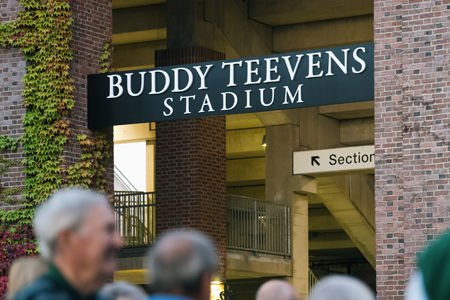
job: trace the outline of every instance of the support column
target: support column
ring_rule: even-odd
[[[309,257],[308,246],[308,196],[303,194],[292,193],[292,250],[293,272],[293,276],[289,280],[291,284],[295,287],[299,294],[300,299],[306,299],[308,295],[309,284],[308,281]]]
[[[316,193],[316,179],[305,176],[292,176],[292,159],[285,159],[292,156],[292,152],[298,147],[299,134],[299,125],[295,123],[266,127],[266,200],[291,207],[291,227],[292,231],[291,240],[292,246],[291,250],[292,258],[293,276],[287,279],[296,289],[299,294],[300,298],[305,298],[308,294],[308,276],[309,262],[308,239],[308,198],[307,193]],[[294,114],[291,119],[298,120]]]
[[[214,239],[218,251],[220,272],[225,278],[226,246],[226,121],[225,116],[199,118],[157,122],[156,127],[156,150],[155,160],[156,178],[155,182],[156,194],[156,236],[169,229],[188,228],[200,230]],[[196,46],[156,51],[156,66],[164,66],[202,62],[225,59],[224,54],[205,48]]]

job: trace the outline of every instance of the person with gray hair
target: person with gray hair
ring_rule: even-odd
[[[114,272],[116,265],[115,255],[122,243],[121,239],[115,232],[115,220],[113,211],[106,196],[96,192],[78,188],[58,190],[38,209],[34,221],[34,226],[39,241],[38,246],[44,259],[49,263],[48,272],[39,278],[30,285],[16,294],[13,300],[34,300],[38,299],[57,300],[99,299],[97,292],[99,288]]]
[[[294,300],[299,298],[298,294],[293,286],[287,282],[282,280],[270,280],[263,284],[258,290],[256,296],[256,300]]]
[[[375,300],[375,296],[368,286],[360,280],[350,276],[346,275],[330,275],[323,279],[319,280],[316,286],[312,290],[310,294],[307,299],[310,300]]]
[[[187,298],[198,300],[206,300],[210,299],[210,287],[212,275],[215,273],[217,265],[217,257],[215,249],[211,241],[205,236],[199,232],[182,230],[182,231],[168,233],[162,236],[160,240],[153,246],[147,257],[148,273],[150,282],[152,283],[155,294],[150,298],[153,300],[179,300]]]
[[[148,297],[145,292],[142,288],[132,284],[125,281],[120,281],[110,284],[106,285],[100,290],[100,294],[106,298],[113,300],[144,300]]]

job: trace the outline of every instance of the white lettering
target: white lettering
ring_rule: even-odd
[[[292,56],[285,56],[281,57],[285,60],[285,63],[287,67],[288,71],[290,75],[291,80],[294,80],[294,78],[296,74],[297,69],[301,60],[304,55],[304,54],[295,55],[297,56],[297,61],[295,66],[293,70],[290,61],[290,57]]]
[[[189,89],[191,86],[193,82],[193,76],[192,72],[188,69],[184,68],[175,68],[173,69],[174,75],[174,90],[173,88],[172,92],[183,92]],[[179,71],[182,70],[186,72],[188,76],[188,82],[185,88],[181,89],[179,89]]]
[[[180,101],[186,100],[186,109],[184,113],[185,114],[191,114],[190,110],[189,109],[189,104],[190,104],[189,100],[192,99],[194,100],[195,99],[195,95],[191,95],[193,96],[182,96],[180,97]]]
[[[345,74],[347,74],[347,69],[348,51],[351,49],[345,49],[341,50],[344,52],[344,64],[342,64],[339,60],[334,54],[334,53],[330,51],[326,51],[326,52],[329,56],[328,65],[328,73],[325,75],[328,76],[332,76],[334,75],[331,70],[332,60],[336,63],[343,72]]]
[[[215,110],[212,107],[212,105],[209,98],[208,94],[206,94],[200,111],[199,112],[199,113],[203,113],[204,111],[204,107],[207,106],[208,106],[208,112],[212,112]]]
[[[273,90],[272,91],[272,99],[270,103],[266,104],[264,101],[264,92],[265,88],[261,89],[259,89],[260,91],[260,100],[262,105],[266,107],[272,105],[274,101],[274,96],[276,87],[273,87],[269,89]]]
[[[109,77],[110,85],[110,93],[108,97],[106,98],[116,98],[120,97],[123,93],[123,87],[121,86],[122,78],[120,75],[107,75],[108,79]],[[118,94],[116,95],[114,95],[114,87],[118,88]],[[117,82],[115,84],[114,82],[114,78],[117,78]]]
[[[234,67],[235,65],[239,65],[239,67],[242,67],[242,61],[238,61],[236,62],[227,62],[229,63],[223,62],[222,64],[222,68],[223,70],[226,66],[230,66],[230,74],[229,79],[230,77],[229,83],[226,87],[235,86],[237,85],[234,82]]]
[[[206,65],[206,68],[205,73],[202,73],[201,68],[200,66],[194,66],[194,70],[195,68],[197,72],[198,73],[201,80],[200,88],[197,89],[200,90],[208,89],[205,85],[205,78],[208,73],[210,69],[213,65],[211,63],[210,65]]]
[[[256,81],[252,81],[251,76],[252,78],[252,74],[258,75],[258,68],[254,69],[252,69],[252,64],[255,63],[258,65],[259,65],[259,59],[255,60],[252,60],[246,61],[247,65],[247,81],[244,85],[254,84],[258,84],[261,82],[261,78],[260,78]]]
[[[303,85],[304,84],[299,84],[297,89],[294,95],[292,95],[288,86],[283,86],[285,89],[285,99],[283,103],[284,104],[289,104],[287,100],[288,95],[289,96],[291,104],[293,104],[297,95],[298,98],[297,103],[299,103],[303,102],[302,100],[301,93],[301,89]]]
[[[245,107],[246,108],[252,108],[252,106],[250,104],[250,96],[251,90],[245,90],[246,94],[246,102],[247,100],[246,104],[247,103]]]
[[[277,66],[273,67],[271,66],[271,62],[274,61],[278,62],[279,61],[278,57],[273,57],[275,58],[267,58],[265,59],[266,63],[266,79],[264,82],[264,83],[271,82],[278,82],[281,80],[281,76],[280,75],[275,79],[271,79],[271,74],[272,72],[277,73]]]
[[[141,87],[139,92],[135,94],[135,93],[132,92],[131,85],[131,75],[132,77],[133,73],[127,73],[125,74],[127,78],[127,90],[129,95],[134,97],[138,96],[142,94],[144,90],[144,77],[146,73],[147,72],[139,72],[140,75],[141,73]]]
[[[165,92],[168,88],[170,84],[170,79],[169,75],[165,71],[159,70],[153,70],[148,72],[152,75],[151,80],[151,90],[149,94],[153,94],[151,95],[157,94],[161,94]],[[157,92],[156,89],[156,73],[161,73],[164,75],[165,79],[165,85],[163,89],[161,91]]]
[[[323,71],[319,72],[321,73],[317,75],[314,75],[313,71],[313,67],[321,68],[320,67],[320,61],[319,61],[316,63],[313,62],[314,58],[316,55],[320,58],[321,57],[321,53],[319,52],[315,53],[311,53],[307,54],[309,58],[309,75],[305,78],[322,77],[323,73]]]
[[[163,113],[164,116],[169,116],[173,114],[173,108],[168,104],[168,100],[169,101],[173,102],[173,98],[167,98],[164,100],[164,104],[169,110],[169,112],[168,113],[164,112]]]
[[[225,92],[220,94],[224,95],[223,96],[223,108],[221,109],[222,111],[227,110],[231,110],[235,108],[238,102],[238,98],[237,95],[231,92]],[[227,101],[226,96],[227,94],[232,95],[234,99],[234,102],[232,106],[228,108],[227,109],[227,105],[226,107]]]
[[[357,53],[360,49],[361,50],[365,53],[366,51],[364,47],[358,47],[360,48],[356,48],[353,52],[353,58],[361,64],[361,69],[358,71],[354,70],[356,69],[352,67],[352,69],[353,73],[358,74],[363,72],[366,68],[366,63],[359,57],[358,57]]]

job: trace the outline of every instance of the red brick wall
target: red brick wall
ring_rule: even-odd
[[[93,1],[73,0],[72,5],[73,19],[74,17],[73,32],[74,59],[70,69],[70,75],[75,81],[76,90],[75,95],[76,104],[72,114],[68,117],[76,127],[75,134],[86,134],[91,136],[91,132],[87,130],[87,75],[100,72],[100,57],[105,40],[112,37],[112,0],[97,0]],[[22,80],[26,70],[26,64],[23,53],[18,49],[0,47],[0,130],[0,134],[14,138],[19,138],[23,131],[22,120],[26,110],[23,106],[23,99],[21,95],[24,84]],[[13,167],[8,170],[8,174],[0,177],[0,186],[4,187],[15,186],[24,186],[24,180],[23,167]],[[0,8],[0,23],[14,21],[18,12],[23,9],[16,0],[2,1]],[[81,150],[75,136],[73,141],[67,144],[62,154],[71,165],[79,161]],[[23,149],[19,147],[17,151],[1,150],[0,155],[7,159],[20,159],[24,158]],[[113,160],[111,159],[108,169],[108,180],[112,190],[114,181],[113,168]],[[0,203],[0,209],[12,209],[18,207]],[[112,148],[112,127],[109,131]]]
[[[78,128],[77,134],[85,134],[92,136],[87,127],[87,75],[90,74],[100,73],[100,57],[102,54],[104,44],[107,39],[112,39],[112,0],[97,0],[93,1],[79,0],[72,0],[72,9],[74,21],[73,32],[74,59],[71,65],[70,75],[75,81],[76,92],[74,94],[76,102],[73,112],[70,118]],[[74,141],[66,146],[64,154],[72,164],[79,161],[81,150],[75,138]],[[114,169],[113,160],[111,157],[107,170],[109,184],[112,192],[114,189]],[[111,154],[113,149],[113,130],[111,126],[109,130],[109,138],[111,145]],[[111,56],[110,62],[112,62]]]
[[[224,116],[157,122],[156,127],[156,156],[155,160],[156,178],[156,232],[158,236],[167,229],[186,228],[193,228],[201,231],[212,237],[215,241],[219,255],[220,271],[225,277],[226,247],[226,120]],[[215,51],[198,47],[163,50],[156,52],[156,66],[162,66],[200,62],[224,59],[224,55]]]
[[[20,138],[23,131],[22,120],[26,110],[23,106],[23,99],[21,95],[24,85],[22,79],[26,71],[26,63],[24,55],[19,49],[7,49],[0,46],[0,135],[16,139]],[[24,186],[24,181],[23,166],[16,166],[8,169],[4,175],[0,176],[0,186],[6,188]],[[0,3],[0,23],[10,22],[15,20],[18,12],[24,9],[16,0],[7,0]],[[24,159],[23,148],[20,147],[15,151],[8,149],[0,151],[0,157],[9,160]],[[19,206],[0,203],[0,209],[11,210]]]
[[[377,266],[377,281],[378,299],[403,299],[405,284],[416,267],[416,252],[421,250],[425,245],[436,238],[448,226],[450,205],[448,201],[450,144],[449,115],[450,110],[448,81],[450,81],[448,60],[450,24],[448,17],[450,13],[450,5],[444,1],[418,1],[410,2],[395,0],[382,1],[374,0],[375,78],[375,143],[377,160],[375,171]]]

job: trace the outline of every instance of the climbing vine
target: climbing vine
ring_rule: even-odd
[[[27,60],[27,71],[23,79],[25,86],[22,94],[27,111],[23,119],[23,136],[18,140],[0,135],[0,149],[16,150],[20,143],[27,157],[21,161],[0,160],[0,175],[13,165],[24,164],[25,187],[0,190],[0,202],[22,205],[19,209],[10,211],[0,210],[0,270],[7,271],[12,260],[17,257],[36,254],[33,232],[30,225],[34,212],[35,205],[43,202],[57,189],[64,186],[82,186],[88,188],[94,188],[107,192],[106,167],[111,151],[106,130],[95,131],[91,138],[84,134],[78,134],[78,128],[68,120],[75,103],[74,94],[75,88],[74,81],[69,75],[70,64],[73,60],[72,39],[72,22],[70,0],[19,0],[25,11],[19,12],[16,21],[0,24],[0,47],[19,47]],[[75,139],[82,151],[79,163],[69,164],[61,154],[68,143]],[[101,72],[110,71],[110,56],[113,48],[111,41],[106,41],[100,58]],[[5,277],[0,277],[0,300],[6,288]],[[22,193],[22,201],[10,196]]]

